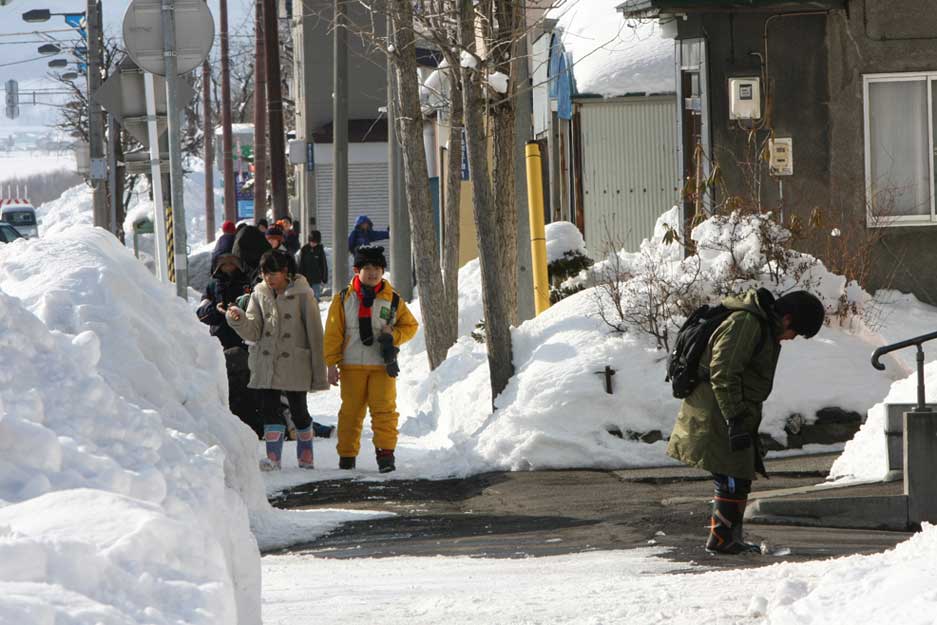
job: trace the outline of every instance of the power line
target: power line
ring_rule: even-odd
[[[23,32],[7,33],[0,33],[0,37],[22,36],[35,35],[46,33],[74,32],[74,29],[70,28],[66,28],[62,29],[36,30]]]
[[[32,62],[48,58],[48,57],[44,55],[30,59],[22,60],[8,63],[0,64],[0,67],[4,67]]]

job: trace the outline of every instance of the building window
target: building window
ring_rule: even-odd
[[[905,74],[877,74],[864,76],[865,158],[865,171],[868,226],[919,225],[937,223],[934,194],[935,163],[934,158],[934,95],[937,72]]]

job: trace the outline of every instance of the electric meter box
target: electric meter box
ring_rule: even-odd
[[[760,77],[736,77],[728,79],[729,95],[729,120],[751,120],[760,119],[762,114],[760,81]]]
[[[793,175],[793,161],[792,138],[788,137],[784,138],[774,138],[769,140],[769,171],[771,175],[782,176],[788,176]]]

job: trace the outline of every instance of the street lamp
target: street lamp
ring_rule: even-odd
[[[57,54],[62,51],[59,46],[55,44],[50,43],[42,45],[38,48],[38,52],[43,55],[48,55]]]
[[[68,66],[68,61],[65,59],[54,59],[48,62],[48,67],[53,68],[62,68]]]
[[[53,16],[64,16],[67,22],[70,17],[78,16],[79,17],[84,17],[84,12],[76,13],[54,13],[47,9],[35,9],[23,13],[22,17],[25,22],[32,23],[38,23],[48,21]]]

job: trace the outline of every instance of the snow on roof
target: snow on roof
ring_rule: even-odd
[[[675,93],[674,40],[662,38],[656,21],[627,20],[615,8],[622,0],[570,0],[550,12],[550,17],[558,20],[555,31],[560,33],[564,47],[571,57],[577,93],[610,97],[639,93]]]

